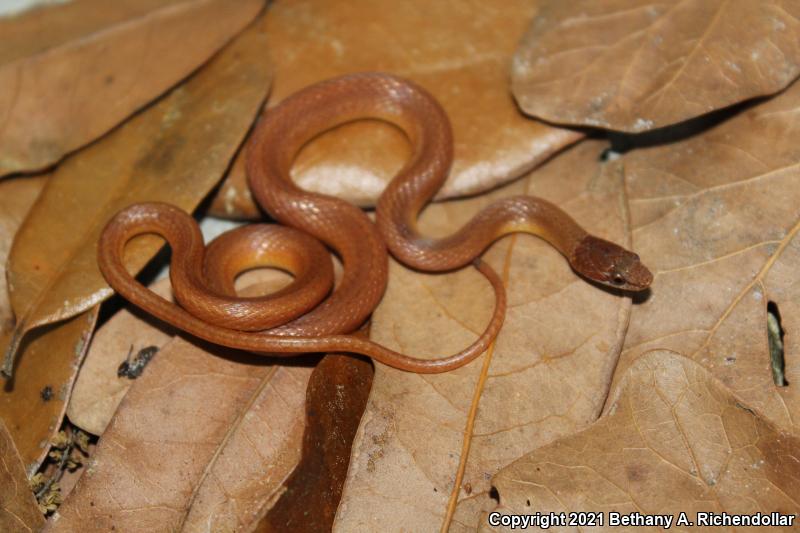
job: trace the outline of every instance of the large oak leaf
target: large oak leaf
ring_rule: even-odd
[[[524,514],[556,512],[610,512],[678,515],[683,511],[693,523],[697,512],[727,512],[733,514],[771,513],[800,514],[800,440],[795,436],[784,433],[749,408],[735,395],[701,366],[675,353],[660,350],[651,352],[639,359],[620,382],[620,390],[606,414],[587,430],[545,446],[507,467],[493,478],[501,501],[496,510],[508,514]],[[491,528],[484,517],[478,525],[481,531],[511,530],[507,528]],[[563,527],[553,531],[571,531],[576,529]],[[714,532],[720,528],[698,528]],[[770,531],[793,530],[775,527]],[[645,528],[651,532],[662,528]]]
[[[656,3],[645,0],[577,1],[545,0],[515,57],[512,72],[513,92],[525,113],[553,122],[637,132],[673,124],[747,99],[780,91],[800,73],[800,1],[669,0]]]
[[[651,297],[635,308],[620,364],[621,373],[642,353],[658,348],[674,350],[702,365],[754,409],[784,431],[799,431],[796,414],[800,409],[800,390],[791,383],[800,383],[800,361],[791,355],[800,352],[800,285],[796,274],[800,259],[800,128],[796,119],[800,108],[800,85],[794,84],[781,95],[739,114],[708,131],[681,142],[631,152],[624,157],[626,184],[629,192],[634,236],[641,258],[655,270]],[[785,375],[790,387],[776,387],[772,377],[767,329],[767,309],[769,301],[776,303],[785,331]]]

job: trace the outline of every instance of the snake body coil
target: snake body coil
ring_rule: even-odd
[[[542,199],[524,196],[499,200],[476,215],[465,227],[445,239],[433,240],[418,234],[416,216],[446,180],[452,160],[452,136],[448,118],[433,97],[411,82],[390,75],[369,73],[341,77],[303,89],[268,111],[256,130],[248,151],[247,169],[251,189],[259,204],[278,221],[296,230],[264,225],[240,228],[216,240],[205,251],[194,219],[167,204],[136,204],[122,211],[108,223],[99,243],[99,266],[110,285],[127,299],[165,321],[192,334],[218,344],[254,352],[279,355],[326,351],[360,353],[399,369],[423,373],[443,372],[464,365],[484,351],[500,330],[505,312],[505,293],[499,277],[478,257],[490,243],[510,232],[528,232],[544,238],[566,257],[575,271],[592,280],[626,290],[646,289],[653,277],[634,254],[614,244],[588,234],[563,211]],[[386,288],[388,265],[387,247],[401,261],[419,270],[438,271],[455,269],[473,262],[495,289],[496,307],[487,329],[468,349],[444,359],[419,359],[400,354],[362,338],[349,335],[363,323],[381,299]],[[377,202],[377,227],[360,209],[342,200],[301,190],[289,179],[292,163],[303,146],[319,134],[341,124],[364,118],[380,119],[396,125],[406,133],[413,149],[411,157]],[[148,291],[127,272],[122,261],[125,243],[139,233],[161,234],[174,250],[170,277],[181,308]],[[232,280],[239,271],[259,266],[276,266],[295,274],[294,283],[272,296],[253,299],[236,297]],[[332,284],[331,264],[323,249],[305,234],[311,235],[338,253],[345,270],[339,285],[322,301]]]

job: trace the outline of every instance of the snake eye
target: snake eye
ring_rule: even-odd
[[[621,276],[617,274],[612,279],[612,283],[615,285],[620,286],[624,284],[625,283],[625,279]]]

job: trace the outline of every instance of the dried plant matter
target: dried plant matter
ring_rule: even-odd
[[[205,61],[251,20],[263,5],[263,0],[147,0],[135,2],[108,2],[104,0],[83,0],[29,11],[13,19],[0,19],[0,34],[4,37],[0,53],[0,115],[3,125],[0,129],[0,176],[14,172],[37,170],[52,164],[71,151],[96,139],[180,80]],[[182,45],[190,35],[191,46]]]
[[[789,84],[800,72],[800,44],[800,3],[793,1],[672,0],[656,3],[645,0],[576,1],[542,0],[536,17],[515,57],[512,75],[514,93],[524,112],[547,121],[635,132],[666,126],[751,98],[778,92]]]
[[[0,530],[5,531],[32,532],[39,531],[44,524],[44,519],[38,507],[35,499],[29,489],[26,474],[20,457],[17,451],[11,436],[7,431],[4,423],[0,420],[0,503]]]
[[[613,401],[607,414],[588,429],[539,449],[506,467],[494,479],[500,498],[499,509],[506,513],[593,511],[678,515],[682,511],[694,521],[696,512],[763,513],[780,512],[786,514],[800,512],[800,462],[796,459],[800,443],[797,436],[784,433],[739,401],[726,386],[699,365],[675,353],[663,350],[650,352],[629,369],[620,383],[620,393]],[[493,530],[485,525],[481,531]]]
[[[96,242],[107,220],[121,208],[139,201],[157,200],[170,201],[185,208],[194,208],[223,173],[266,93],[269,83],[269,69],[259,58],[265,42],[262,26],[256,24],[246,31],[200,72],[144,113],[138,115],[108,136],[64,162],[54,173],[36,205],[17,234],[7,270],[10,300],[16,319],[11,343],[1,345],[6,355],[6,370],[24,337],[32,328],[63,320],[90,308],[111,294],[96,265]],[[157,239],[145,237],[132,244],[129,265],[135,271],[140,270],[162,245]],[[64,224],[65,213],[71,222]]]
[[[446,198],[484,191],[517,177],[583,136],[580,132],[558,128],[520,116],[506,84],[512,54],[537,5],[527,0],[515,0],[499,5],[472,0],[377,2],[366,0],[304,0],[275,3],[268,8],[267,31],[275,65],[275,84],[269,103],[273,106],[298,89],[329,77],[360,71],[383,71],[407,77],[424,86],[440,100],[453,122],[456,157],[450,179],[437,197]],[[362,122],[339,127],[307,146],[292,169],[301,187],[341,197],[369,207],[409,156],[408,144],[402,133],[392,126],[376,121]],[[260,216],[248,192],[242,163],[236,164],[211,207],[218,216],[254,218]]]
[[[74,387],[67,412],[71,422],[91,434],[102,435],[120,403],[133,383],[131,379],[119,375],[118,370],[128,354],[149,347],[162,348],[172,337],[173,332],[166,328],[160,327],[155,321],[135,310],[126,308],[119,311],[107,322],[95,332],[92,343],[87,353]],[[171,298],[170,282],[166,279],[151,285],[150,289],[166,298]]]
[[[212,530],[245,528],[255,522],[260,510],[280,494],[281,484],[300,459],[300,445],[304,425],[303,402],[311,368],[299,365],[283,367],[230,351],[188,343],[179,337],[167,342],[140,377],[133,381],[103,435],[87,470],[61,509],[51,531],[71,531],[82,526],[90,515],[98,531],[113,527],[127,531],[150,531],[159,527],[173,530],[198,531],[210,524]],[[285,279],[269,274],[254,278],[269,290],[284,284]],[[261,290],[257,287],[250,287],[247,295]],[[106,381],[116,382],[116,376],[106,376]]]
[[[793,332],[800,331],[800,286],[796,269],[800,258],[800,173],[798,145],[800,134],[796,117],[800,107],[800,85],[794,84],[785,92],[722,123],[709,131],[681,142],[631,152],[623,158],[630,199],[633,233],[639,254],[656,271],[650,299],[635,308],[623,351],[618,376],[642,354],[657,347],[673,350],[701,364],[747,404],[786,432],[797,432],[799,423],[794,415],[800,408],[800,389],[792,384],[800,382],[800,361],[797,356],[800,340]],[[767,308],[770,301],[775,302],[787,334],[784,340],[786,387],[776,387],[772,377],[768,336]]]
[[[99,530],[148,531],[174,529],[192,531],[209,522],[219,529],[239,527],[251,521],[261,506],[273,496],[298,460],[303,421],[303,401],[310,369],[302,367],[286,368],[269,365],[253,366],[218,352],[208,352],[177,338],[162,349],[143,375],[134,382],[101,440],[88,468],[50,526],[49,531],[73,531],[90,522]]]

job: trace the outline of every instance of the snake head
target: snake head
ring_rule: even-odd
[[[570,262],[572,266],[576,271],[589,279],[607,286],[628,291],[640,291],[648,288],[653,279],[653,275],[641,262],[639,256],[611,242],[589,235],[584,238],[577,247]]]

